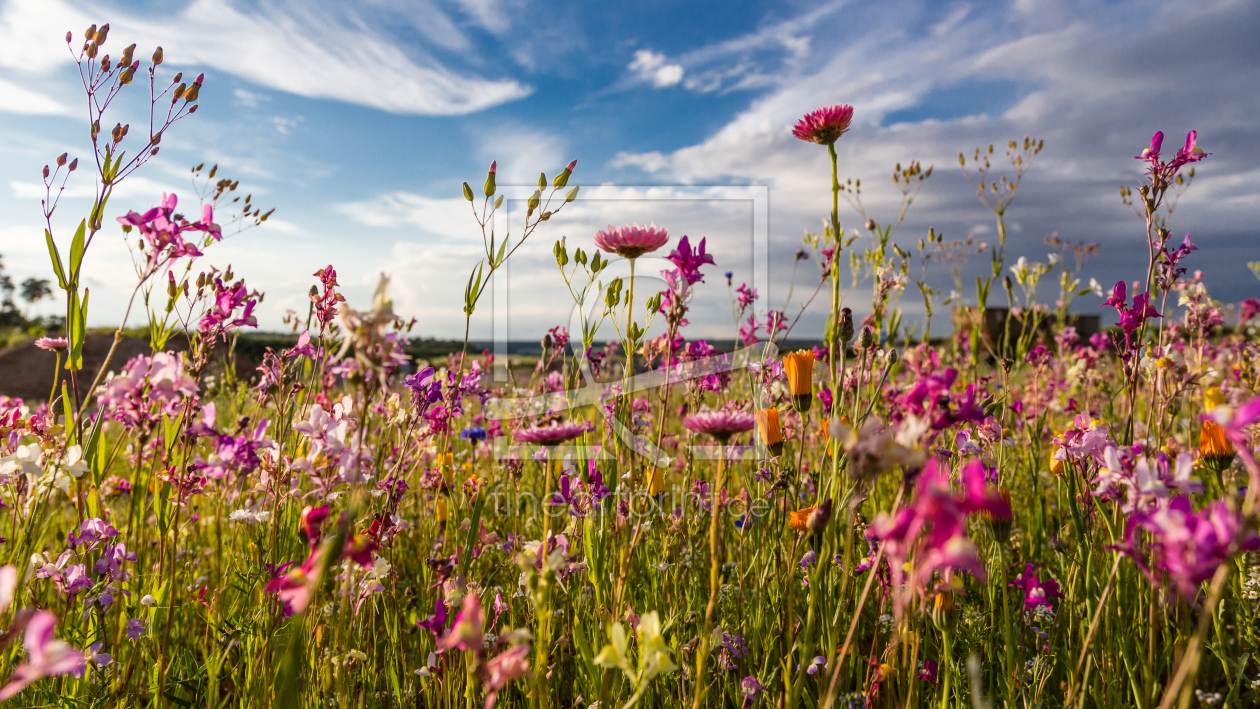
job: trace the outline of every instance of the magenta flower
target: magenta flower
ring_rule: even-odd
[[[27,686],[41,678],[83,671],[87,660],[81,651],[54,637],[56,618],[50,611],[37,611],[27,624],[24,637],[24,645],[28,654],[28,660],[15,669],[9,683],[0,690],[0,701],[7,701]]]
[[[996,517],[1005,519],[1011,516],[1010,505],[994,490],[986,488],[984,465],[975,459],[967,464],[962,471],[963,495],[956,494],[950,482],[949,469],[936,458],[931,458],[919,475],[913,504],[894,515],[879,513],[867,535],[883,542],[895,585],[902,583],[905,561],[915,549],[911,580],[913,589],[921,589],[938,570],[963,569],[981,579],[985,579],[985,569],[979,558],[974,544],[966,535],[966,519],[973,513],[984,511]]]
[[[1153,183],[1157,186],[1161,184],[1166,187],[1169,182],[1183,166],[1199,161],[1209,155],[1196,145],[1197,139],[1197,131],[1191,130],[1187,134],[1184,146],[1179,149],[1171,161],[1165,162],[1160,159],[1160,152],[1164,135],[1161,131],[1157,131],[1152,137],[1150,146],[1142,151],[1135,159],[1147,161],[1150,165],[1150,173]]]
[[[496,703],[498,693],[512,680],[523,677],[530,676],[528,654],[530,649],[528,645],[521,644],[512,647],[486,662],[483,668],[484,682],[484,687],[487,693],[485,709],[493,709]]]
[[[666,258],[676,266],[679,272],[689,286],[703,281],[703,275],[700,271],[700,267],[706,264],[713,265],[715,261],[712,255],[706,253],[706,238],[702,238],[694,252],[691,247],[688,236],[684,235],[679,241],[676,247]],[[662,274],[668,273],[662,270]]]
[[[417,626],[428,630],[436,637],[441,637],[445,631],[445,626],[447,618],[447,611],[445,603],[440,594],[435,601],[435,613],[424,620],[415,622]]]
[[[682,422],[685,427],[695,432],[710,435],[720,441],[724,442],[734,434],[748,431],[755,427],[756,423],[755,415],[746,412],[734,410],[730,411],[711,411],[694,414],[684,417]]]
[[[847,104],[841,104],[817,109],[806,114],[798,121],[792,131],[793,135],[799,139],[825,145],[834,144],[839,137],[849,130],[854,110],[852,106]]]
[[[1033,611],[1042,606],[1053,609],[1053,600],[1063,598],[1058,582],[1051,578],[1042,581],[1036,571],[1036,567],[1032,562],[1028,562],[1022,574],[1007,585],[1011,587],[1021,588],[1025,594],[1025,611]]]
[[[38,348],[50,351],[66,351],[69,346],[68,340],[64,338],[39,337],[32,343]]]
[[[514,439],[523,443],[551,446],[556,445],[575,438],[593,429],[592,425],[587,422],[578,423],[572,422],[563,422],[542,426],[538,426],[520,429],[513,432]]]
[[[609,253],[615,253],[623,257],[633,259],[656,250],[668,243],[669,235],[666,230],[655,225],[643,226],[635,224],[618,227],[610,226],[606,229],[595,233],[594,240],[596,246]]]
[[[473,593],[469,593],[464,596],[462,605],[453,625],[447,635],[438,641],[438,647],[444,650],[458,649],[463,650],[470,650],[478,654],[482,654],[485,648],[484,631],[484,615],[478,596]]]

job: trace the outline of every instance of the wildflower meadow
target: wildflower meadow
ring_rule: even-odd
[[[510,233],[496,232],[496,169],[461,186],[470,233],[483,235],[482,258],[467,264],[462,348],[427,360],[406,352],[415,322],[396,315],[385,275],[370,302],[346,301],[333,263],[311,275],[307,310],[291,314],[285,340],[245,367],[237,355],[262,296],[214,257],[223,238],[245,239],[272,214],[214,168],[194,167],[191,192],[124,206],[115,191],[160,152],[165,136],[193,130],[203,78],[166,71],[162,54],[119,43],[104,24],[65,35],[86,92],[92,152],[53,158],[42,174],[50,285],[65,315],[34,344],[56,356],[44,399],[0,399],[0,699],[9,707],[601,707],[773,707],[784,709],[859,707],[1240,707],[1260,705],[1260,468],[1254,456],[1260,405],[1260,300],[1224,305],[1208,294],[1192,237],[1171,225],[1172,210],[1210,158],[1195,133],[1132,147],[1135,185],[1118,196],[1135,214],[1124,249],[1145,250],[1144,266],[1113,286],[1087,282],[1096,244],[1047,239],[1049,254],[1007,254],[1007,219],[1044,143],[1030,136],[958,153],[959,167],[898,163],[891,181],[903,200],[899,218],[882,223],[869,216],[837,153],[860,106],[828,106],[804,115],[791,133],[830,155],[831,203],[818,205],[825,227],[804,237],[792,286],[829,315],[821,332],[797,329],[801,313],[772,308],[708,252],[706,237],[671,233],[668,224],[626,224],[563,239],[554,231],[580,193],[578,160],[542,176]],[[489,308],[488,286],[519,250],[549,250],[579,317],[543,333],[537,361],[503,363],[469,345],[468,327]],[[992,243],[896,231],[932,172],[961,168],[996,225]],[[94,243],[126,240],[135,262],[135,285],[103,366],[84,363]],[[733,348],[688,336],[693,291],[727,288]],[[149,92],[149,126],[111,121],[115,97]],[[92,211],[69,219],[58,203],[68,185],[95,185]],[[650,254],[668,261],[664,290],[636,283],[636,261]],[[1075,301],[1092,292],[1106,296],[1101,327]],[[929,272],[954,278],[949,296],[929,284]],[[906,319],[901,300],[923,304],[924,321]],[[145,352],[123,358],[120,343],[140,337]],[[630,276],[608,276],[609,265],[625,260]]]

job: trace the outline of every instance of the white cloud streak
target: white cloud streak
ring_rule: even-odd
[[[62,42],[67,29],[79,34],[90,24],[111,16],[112,38],[134,40],[143,48],[164,45],[168,62],[182,66],[203,66],[229,73],[263,87],[311,98],[336,100],[401,114],[457,115],[475,112],[529,95],[533,89],[512,79],[490,79],[450,69],[431,57],[407,53],[383,31],[371,27],[345,8],[316,6],[311,4],[264,2],[240,10],[225,0],[196,0],[175,17],[156,20],[58,0],[8,0],[0,14],[0,66],[34,74],[46,73],[72,60]]]

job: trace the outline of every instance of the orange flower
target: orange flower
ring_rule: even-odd
[[[1060,450],[1060,446],[1052,446],[1051,455],[1049,462],[1049,469],[1052,474],[1059,476],[1063,475],[1066,469],[1065,461],[1056,459],[1054,456]]]
[[[789,526],[792,528],[804,533],[808,533],[807,520],[816,507],[811,507],[789,512]]]
[[[1215,422],[1207,420],[1202,422],[1200,438],[1200,452],[1203,457],[1209,459],[1232,459],[1235,454],[1234,446],[1225,436],[1224,430]]]
[[[814,359],[813,354],[803,349],[783,355],[784,368],[790,391],[794,397],[797,410],[803,413],[809,410],[813,399],[812,374]]]
[[[779,411],[775,408],[769,408],[756,411],[757,426],[763,443],[770,451],[773,456],[777,456],[782,453],[783,441],[783,434],[779,419]]]

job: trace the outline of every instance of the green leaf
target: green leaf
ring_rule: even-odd
[[[81,221],[72,240],[69,265],[70,271],[70,277],[69,281],[72,288],[77,287],[78,279],[79,274],[85,249],[85,242],[86,220]]]
[[[480,528],[480,519],[485,497],[480,495],[474,509],[469,529],[466,547],[461,554],[459,573],[461,576],[466,575],[467,569],[471,561],[472,551],[477,540],[478,533]]]
[[[64,290],[68,289],[68,284],[64,272],[61,259],[57,248],[50,232],[46,228],[45,233],[48,248],[58,282],[59,287]]]

